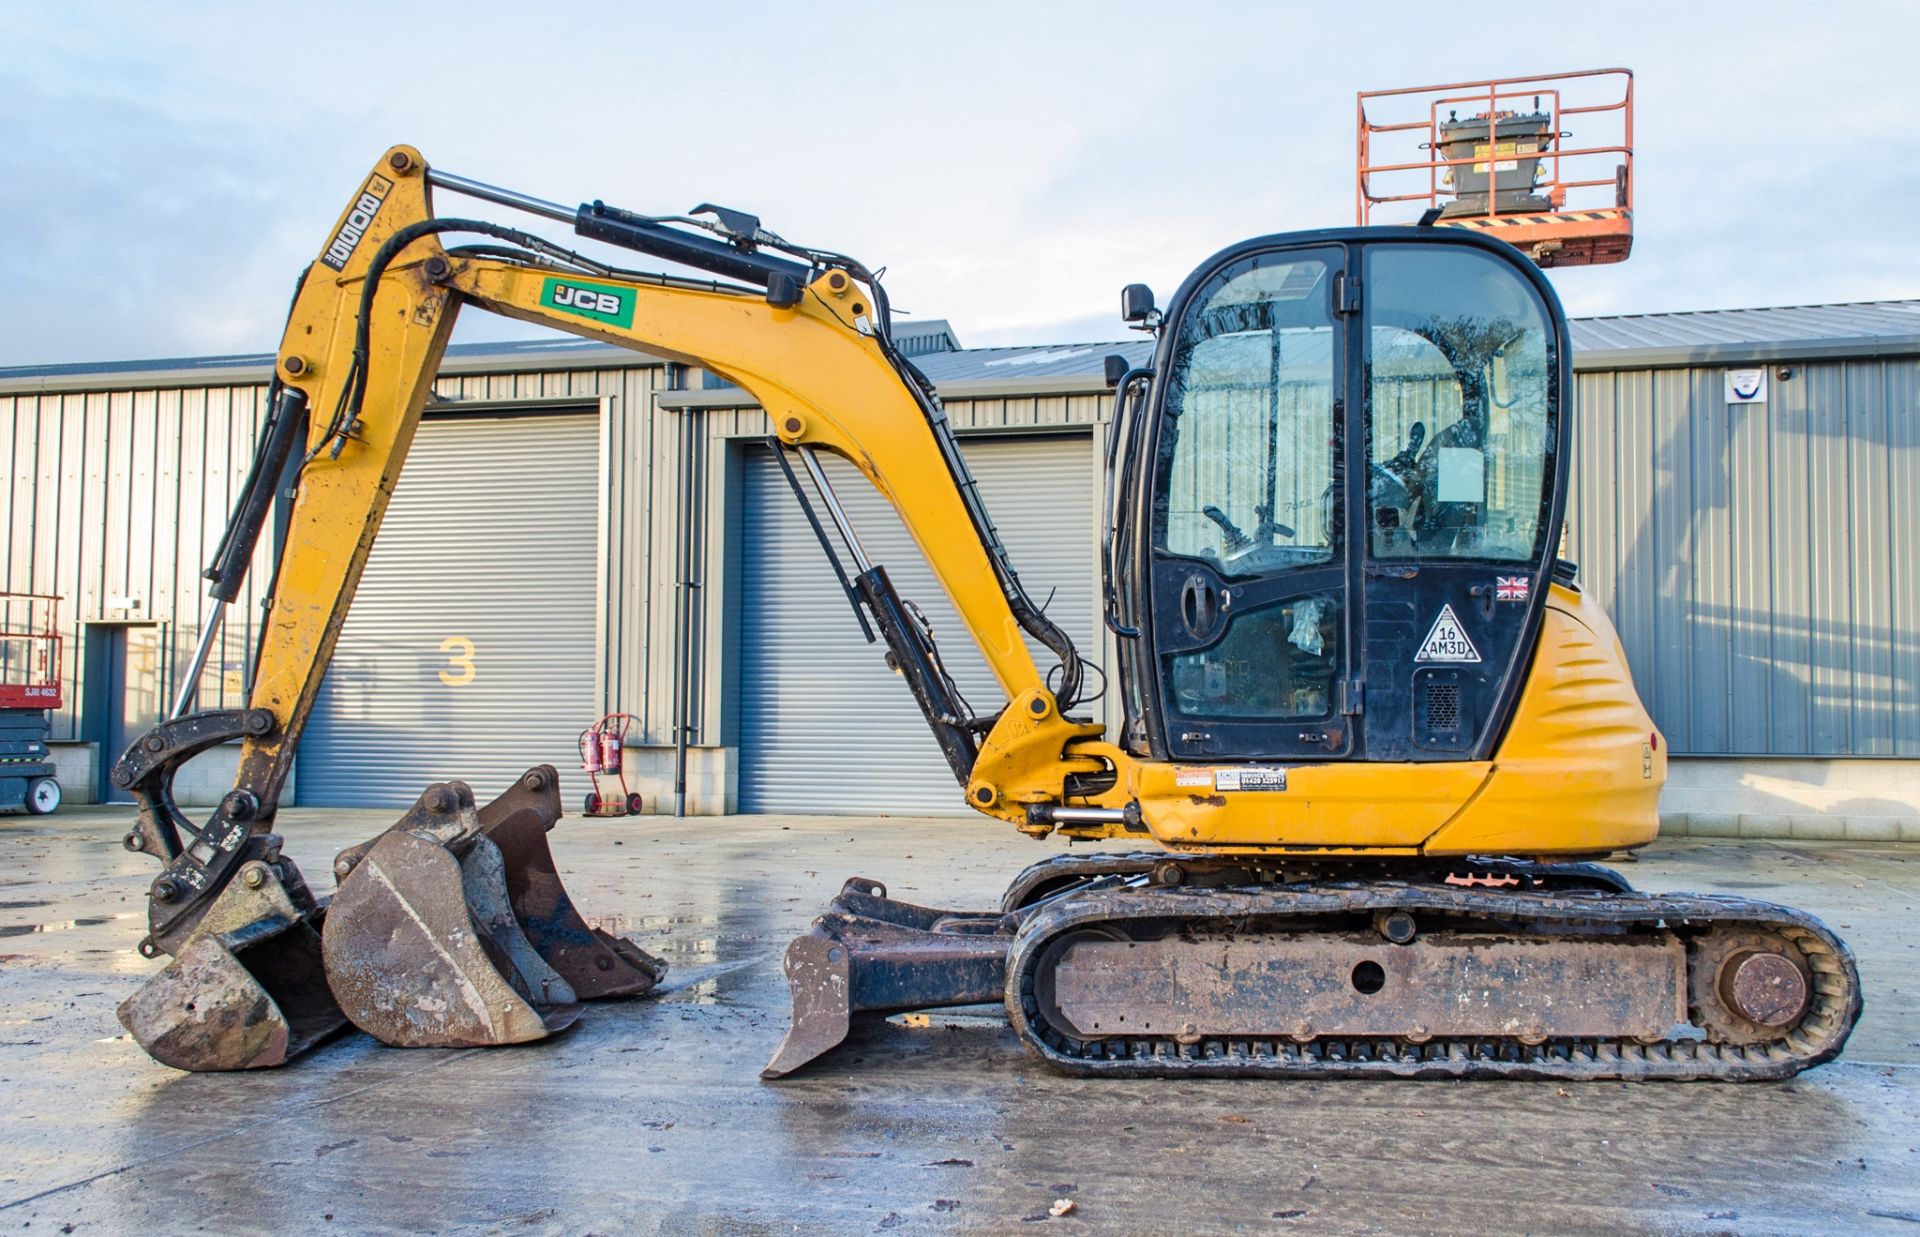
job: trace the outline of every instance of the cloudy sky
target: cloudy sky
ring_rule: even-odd
[[[1573,314],[1920,297],[1920,252],[1911,223],[1920,190],[1920,4],[1655,3],[1486,5],[1150,3],[704,4],[91,3],[23,0],[8,7],[0,66],[0,366],[271,350],[291,286],[369,164],[392,142],[413,142],[440,168],[567,203],[596,198],[654,214],[714,201],[755,211],[782,235],[882,264],[897,308],[951,319],[967,345],[1118,339],[1117,288],[1138,279],[1166,294],[1209,252],[1248,235],[1352,222],[1353,95],[1360,89],[1619,64],[1637,71],[1637,243],[1630,263],[1555,275]],[[522,338],[526,326],[466,318],[460,339]]]

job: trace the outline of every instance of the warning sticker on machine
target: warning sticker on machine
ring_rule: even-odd
[[[1414,658],[1416,662],[1480,663],[1482,658],[1466,634],[1450,605],[1444,606]]]
[[[1210,768],[1180,767],[1175,768],[1175,787],[1186,788],[1203,787],[1209,789],[1214,788],[1214,771]]]
[[[1213,771],[1214,788],[1218,791],[1283,791],[1287,789],[1287,769],[1271,767],[1238,767],[1234,768],[1218,768]]]

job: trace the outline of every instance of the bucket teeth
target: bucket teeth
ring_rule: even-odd
[[[499,848],[505,864],[505,881],[515,919],[540,956],[570,984],[581,1000],[642,995],[654,988],[667,972],[667,963],[626,940],[588,925],[572,902],[559,877],[546,837],[562,814],[557,771],[550,765],[530,769],[514,786],[478,812],[482,834]]]
[[[583,999],[640,995],[653,989],[668,970],[665,962],[584,920],[562,886],[546,836],[561,815],[558,774],[551,766],[538,766],[487,807],[477,809],[469,786],[456,782],[431,786],[398,822],[374,839],[340,852],[333,866],[339,886],[330,903],[316,903],[274,835],[262,835],[257,856],[240,867],[166,967],[119,1007],[122,1024],[155,1059],[177,1068],[198,1071],[276,1067],[351,1024],[392,1046],[472,1047],[529,1042],[560,1032],[577,1020]]]
[[[288,893],[289,884],[305,892],[298,870],[274,848],[267,861],[249,861],[220,895],[171,962],[118,1007],[119,1021],[150,1056],[174,1068],[199,1072],[276,1067],[346,1028],[347,1020],[331,997],[322,966],[320,929],[326,908],[300,911]]]
[[[571,1026],[580,1013],[572,987],[542,960],[515,920],[507,887],[506,864],[495,844],[483,835],[469,786],[457,782],[431,786],[402,819],[357,855],[342,853],[347,868],[328,914],[322,943],[327,979],[337,1002],[354,1024],[388,1045],[450,1047],[503,1045],[540,1039]]]

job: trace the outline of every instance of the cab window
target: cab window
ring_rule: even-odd
[[[1238,262],[1216,276],[1183,317],[1170,375],[1160,441],[1158,503],[1154,516],[1155,546],[1161,553],[1204,559],[1225,576],[1245,576],[1332,561],[1337,547],[1334,505],[1338,435],[1334,419],[1336,358],[1328,289],[1341,257],[1336,249],[1263,254]]]
[[[1367,519],[1370,553],[1377,558],[1483,559],[1514,562],[1532,560],[1546,520],[1558,401],[1544,305],[1522,276],[1490,254],[1459,246],[1395,245],[1371,248],[1365,256],[1364,297],[1367,345],[1364,391],[1368,450]]]

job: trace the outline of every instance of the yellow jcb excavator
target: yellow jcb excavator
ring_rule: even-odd
[[[749,391],[768,413],[771,441],[856,613],[912,690],[969,806],[1037,838],[1136,839],[1156,849],[1053,857],[1022,872],[992,911],[951,912],[889,900],[881,883],[856,877],[786,957],[794,1024],[764,1073],[779,1077],[833,1047],[858,1013],[1001,1001],[1027,1048],[1069,1074],[1756,1079],[1783,1077],[1838,1054],[1861,1008],[1856,971],[1844,943],[1803,912],[1735,897],[1640,894],[1593,859],[1651,842],[1667,757],[1607,619],[1557,557],[1572,446],[1568,326],[1551,285],[1516,249],[1475,234],[1426,226],[1343,229],[1261,237],[1209,257],[1162,310],[1139,284],[1124,291],[1123,317],[1158,336],[1149,367],[1113,363],[1102,599],[1125,721],[1115,734],[1090,719],[1083,657],[1022,588],[929,383],[892,343],[887,296],[872,271],[843,255],[789,243],[737,210],[647,217],[596,202],[572,209],[431,169],[404,145],[373,167],[300,284],[279,353],[260,453],[211,577],[215,598],[231,599],[278,486],[295,488],[248,709],[175,715],[133,746],[112,774],[141,804],[128,846],[161,859],[143,952],[173,960],[121,1009],[124,1023],[154,1057],[189,1070],[277,1065],[351,1021],[390,1044],[492,1044],[540,1038],[574,1019],[580,999],[646,992],[664,968],[629,942],[589,928],[566,897],[543,839],[560,814],[555,775],[543,766],[484,808],[459,781],[435,785],[385,834],[339,855],[331,904],[313,897],[272,829],[280,789],[459,309],[468,305],[708,368]],[[897,511],[1000,685],[995,708],[970,711],[918,614],[867,556],[817,457],[848,459]],[[630,272],[494,221],[434,215],[435,189],[531,214],[711,278]],[[236,786],[205,823],[190,823],[168,790],[180,762],[231,737],[243,743]],[[1027,636],[1058,663],[1042,674]]]

